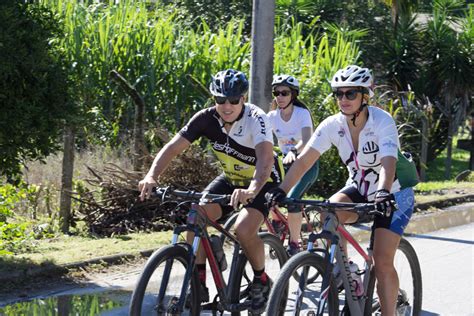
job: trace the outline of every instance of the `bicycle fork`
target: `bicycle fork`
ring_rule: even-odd
[[[163,278],[160,287],[157,302],[158,309],[162,311],[172,312],[175,314],[180,315],[184,310],[185,301],[188,287],[189,288],[196,256],[196,255],[201,237],[196,234],[194,238],[192,247],[187,244],[183,244],[182,247],[187,247],[188,253],[188,259],[187,257],[188,267],[186,270],[182,284],[179,299],[177,298],[173,299],[171,305],[167,307],[163,306],[163,302],[166,294],[166,290],[170,281],[171,271],[173,266],[174,260],[173,258],[167,260],[165,266],[163,273]],[[177,245],[179,234],[186,229],[182,229],[176,228],[172,238],[172,245]]]
[[[311,234],[308,241],[308,246],[307,251],[314,251],[314,243],[319,239],[324,239],[329,241],[331,245],[329,248],[329,251],[325,252],[325,256],[326,268],[324,273],[321,287],[321,291],[318,303],[317,310],[317,315],[323,315],[326,305],[328,298],[332,275],[332,269],[335,258],[336,250],[336,246],[339,242],[339,236],[323,230],[320,234]],[[300,278],[300,282],[299,286],[298,293],[304,289],[306,280],[306,276]],[[304,274],[308,273],[305,269]]]

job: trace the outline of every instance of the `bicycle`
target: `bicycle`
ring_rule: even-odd
[[[287,217],[276,204],[270,207],[269,213],[270,217],[266,217],[263,224],[268,232],[278,237],[283,245],[289,236],[289,226]],[[319,216],[319,213],[310,208],[302,208],[303,221],[304,221],[300,235],[300,240],[301,238],[303,249],[305,246],[309,235],[320,228],[321,224]],[[238,215],[238,212],[229,217],[223,226],[228,232],[232,227],[234,225]],[[281,223],[281,227],[277,230],[273,225],[270,216],[274,219]],[[221,237],[222,243],[226,243],[226,236],[222,234]]]
[[[207,217],[204,209],[198,203],[192,203],[187,216],[186,224],[176,227],[173,232],[172,243],[154,252],[145,265],[132,295],[129,312],[131,316],[153,314],[162,315],[199,315],[202,310],[210,310],[214,313],[228,311],[233,315],[238,315],[249,307],[248,295],[250,291],[251,280],[246,278],[250,266],[235,236],[223,229],[221,225]],[[215,285],[218,293],[211,302],[201,305],[200,283],[195,265],[196,254],[200,243],[203,247],[209,263]],[[204,194],[199,192],[164,189],[157,189],[156,196],[162,195],[162,200],[172,197],[195,201],[202,203],[219,203],[223,205],[229,203],[230,195]],[[232,260],[227,285],[222,271],[226,270],[222,263],[222,259],[213,251],[216,241],[220,241],[219,237],[210,235],[207,230],[208,226],[213,227],[233,242]],[[279,269],[287,259],[286,252],[277,237],[268,233],[259,233],[265,245],[275,256],[275,260],[266,257],[266,266],[270,269]],[[194,232],[195,236],[192,245],[184,241],[179,242],[179,236],[186,231]],[[179,203],[180,208],[186,203]]]
[[[344,304],[341,315],[369,315],[380,312],[380,303],[374,292],[375,284],[375,273],[372,263],[370,246],[367,254],[358,243],[344,227],[338,224],[336,213],[336,209],[343,209],[358,213],[359,217],[366,214],[380,216],[386,216],[376,209],[373,203],[332,203],[324,201],[286,199],[282,204],[289,204],[293,203],[307,205],[314,209],[327,214],[322,231],[317,234],[310,234],[307,250],[295,255],[288,260],[281,272],[272,289],[266,311],[268,315],[284,315],[288,313],[292,315],[339,315],[339,293]],[[402,238],[395,256],[395,266],[399,275],[400,283],[397,301],[397,315],[419,315],[422,303],[422,285],[420,265],[415,251],[406,239]],[[364,268],[355,272],[360,278],[362,284],[358,285],[354,280],[348,260],[339,242],[342,235],[363,259],[364,263]],[[340,292],[335,280],[335,276],[333,272],[337,265],[341,271],[342,283]],[[325,248],[317,248],[313,245],[318,240],[322,240]],[[356,286],[363,286],[362,296],[357,295]],[[310,271],[319,277],[309,280]],[[296,272],[300,277],[295,281],[294,276]]]

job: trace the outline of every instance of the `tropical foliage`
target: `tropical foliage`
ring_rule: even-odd
[[[58,149],[58,140],[65,118],[74,112],[68,100],[68,89],[67,78],[62,61],[61,51],[56,40],[61,36],[61,26],[49,10],[12,0],[7,0],[0,3],[0,71],[0,174],[12,178],[20,172],[21,164],[29,160],[42,159]]]

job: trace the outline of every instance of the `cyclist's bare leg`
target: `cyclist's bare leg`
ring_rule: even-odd
[[[202,207],[205,209],[207,215],[210,219],[215,220],[219,219],[222,215],[222,210],[219,204],[207,204]],[[206,260],[206,254],[203,248],[201,247],[200,246],[196,255],[196,264],[205,264]],[[187,231],[186,238],[188,243],[192,244],[194,236],[194,233],[188,232]]]
[[[340,223],[344,224],[345,223],[352,223],[357,221],[358,216],[354,213],[346,211],[337,211],[336,214]],[[332,203],[340,203],[338,202],[352,203],[352,201],[346,194],[337,192],[339,193],[334,194],[329,200]],[[347,241],[342,237],[341,236],[340,244],[342,247],[346,256],[348,255],[347,250]],[[321,220],[323,224],[326,216],[326,214],[325,213],[321,213]]]
[[[398,294],[399,282],[397,272],[394,267],[394,257],[400,241],[401,236],[385,228],[378,228],[375,230],[373,254],[375,271],[377,282],[377,292],[380,300],[382,315],[395,315],[396,302]]]
[[[301,231],[302,217],[302,212],[290,213],[289,211],[288,216],[288,220],[290,235],[290,241],[293,242],[298,243]]]
[[[261,270],[265,268],[264,246],[263,242],[258,236],[259,229],[264,219],[263,214],[255,208],[242,208],[240,212],[235,224],[235,229],[236,235],[245,254],[254,270]]]

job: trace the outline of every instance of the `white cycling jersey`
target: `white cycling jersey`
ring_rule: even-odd
[[[342,161],[347,166],[349,173],[349,178],[346,184],[355,186],[361,194],[370,201],[374,200],[375,192],[378,188],[379,176],[381,168],[381,157],[391,156],[397,158],[397,154],[400,147],[397,128],[395,122],[389,113],[376,107],[368,106],[368,120],[359,135],[358,149],[354,149],[346,117],[341,113],[336,114],[325,119],[317,128],[313,134],[308,144],[322,154],[326,151],[333,145],[337,148]],[[401,189],[397,176],[391,188],[392,193],[397,192]]]
[[[308,110],[298,106],[294,106],[292,115],[289,121],[284,121],[281,117],[281,110],[277,109],[269,112],[268,116],[274,132],[278,140],[279,147],[284,155],[288,154],[292,148],[294,148],[302,138],[302,129],[306,127],[312,127],[312,123],[311,116]]]

